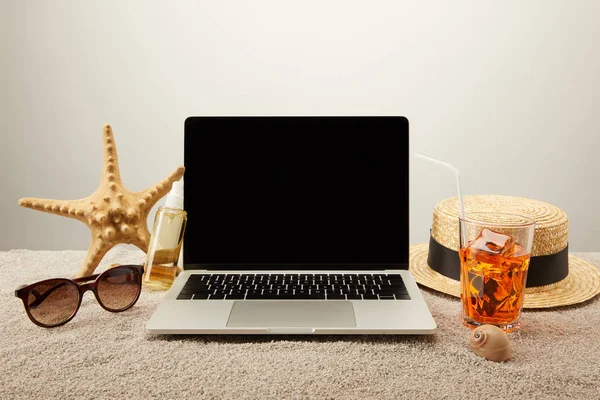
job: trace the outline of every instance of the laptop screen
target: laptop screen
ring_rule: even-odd
[[[215,265],[231,265],[238,269],[285,266],[308,269],[315,266],[322,266],[346,268],[383,265],[407,266],[409,246],[409,156],[408,120],[403,117],[189,117],[185,122],[184,157],[184,207],[189,216],[184,238],[185,269]]]

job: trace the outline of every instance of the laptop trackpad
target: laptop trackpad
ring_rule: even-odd
[[[339,328],[356,327],[353,305],[351,301],[324,301],[316,300],[304,301],[300,300],[286,301],[269,300],[265,301],[236,301],[233,306],[226,327],[278,327]]]

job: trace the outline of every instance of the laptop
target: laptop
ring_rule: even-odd
[[[147,322],[146,331],[151,334],[432,334],[436,329],[436,324],[408,268],[409,252],[409,124],[405,117],[385,116],[194,116],[186,119],[184,131],[184,209],[189,213],[183,244],[183,268]]]

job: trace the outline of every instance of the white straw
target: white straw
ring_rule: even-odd
[[[414,152],[414,155],[423,159],[442,165],[448,168],[455,174],[456,178],[457,187],[459,204],[460,210],[460,214],[461,218],[465,219],[464,208],[460,179],[460,173],[457,168],[452,165],[451,164],[434,159]]]

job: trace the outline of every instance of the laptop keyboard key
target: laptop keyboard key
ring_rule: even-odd
[[[225,285],[221,284],[212,284],[211,286],[210,284],[210,289],[213,290],[219,290],[223,289]]]
[[[402,280],[401,275],[399,274],[387,274],[387,279],[390,280]]]
[[[269,284],[263,283],[265,284],[261,283],[257,285],[256,286],[257,291],[259,289],[263,289],[267,290],[271,289],[271,285]]]
[[[408,294],[408,292],[405,288],[395,287],[382,287],[382,290],[377,293],[382,294]]]

